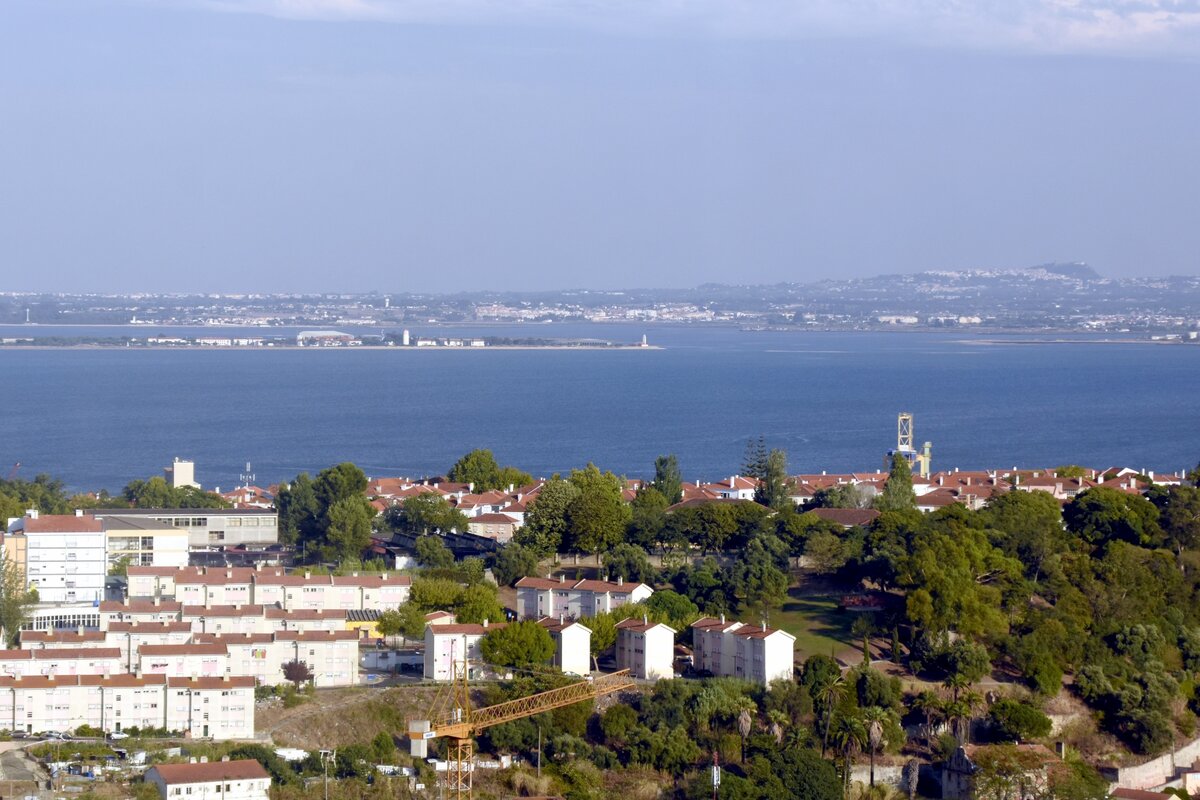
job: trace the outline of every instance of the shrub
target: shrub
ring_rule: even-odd
[[[1051,720],[1038,709],[1025,703],[1010,699],[1001,699],[990,708],[989,716],[999,739],[1006,741],[1018,741],[1042,738],[1050,734],[1052,726]]]

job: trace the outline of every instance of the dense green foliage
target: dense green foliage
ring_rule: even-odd
[[[534,480],[529,474],[510,466],[503,467],[499,466],[490,450],[476,449],[460,458],[451,468],[447,475],[448,479],[453,482],[471,484],[473,492],[480,493],[492,490],[509,491],[509,487],[517,487],[529,484]]]

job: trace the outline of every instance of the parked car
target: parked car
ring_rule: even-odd
[[[114,740],[121,740],[129,738],[131,736],[129,734],[119,731],[113,731],[108,734],[109,739]]]

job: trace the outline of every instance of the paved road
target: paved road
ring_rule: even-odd
[[[25,781],[36,781],[41,780],[41,775],[34,764],[21,749],[11,749],[0,753],[0,780],[20,782]]]

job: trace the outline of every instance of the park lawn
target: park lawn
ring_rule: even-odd
[[[798,662],[814,654],[832,655],[844,661],[848,658],[856,659],[862,645],[856,643],[850,629],[854,618],[853,614],[838,610],[838,597],[830,595],[803,595],[793,586],[782,609],[771,614],[770,622],[772,627],[781,628],[796,637],[795,647]]]

